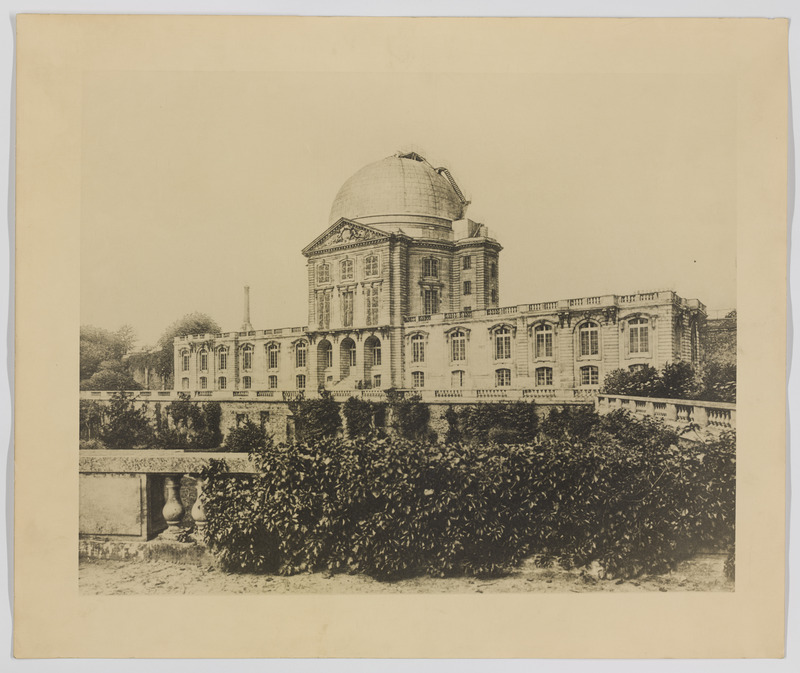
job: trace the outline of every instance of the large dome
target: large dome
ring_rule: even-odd
[[[423,224],[449,226],[451,221],[462,219],[467,203],[447,170],[442,168],[437,169],[416,153],[399,153],[363,167],[347,180],[338,192],[331,209],[330,220],[331,225],[342,217],[372,224]]]

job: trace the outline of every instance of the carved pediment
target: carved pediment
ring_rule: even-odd
[[[366,241],[390,238],[388,234],[372,227],[356,223],[342,218],[330,227],[302,251],[306,255],[322,250],[347,246]]]

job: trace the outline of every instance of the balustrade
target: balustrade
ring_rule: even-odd
[[[598,394],[595,407],[599,413],[607,413],[615,409],[627,409],[639,416],[652,416],[674,426],[684,426],[692,424],[702,429],[709,429],[715,432],[735,429],[735,405],[727,403],[651,398]]]

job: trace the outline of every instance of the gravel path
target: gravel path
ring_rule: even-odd
[[[193,565],[159,561],[118,561],[81,559],[79,566],[79,585],[81,593],[108,595],[135,594],[324,593],[512,593],[535,592],[593,592],[602,591],[625,592],[674,591],[733,591],[734,583],[725,578],[723,570],[725,554],[700,555],[681,563],[675,571],[661,575],[647,576],[628,581],[600,580],[582,571],[569,571],[558,568],[537,568],[530,560],[506,577],[494,579],[423,577],[393,582],[379,582],[363,575],[308,573],[288,577],[265,575],[242,575],[225,573],[210,565]]]

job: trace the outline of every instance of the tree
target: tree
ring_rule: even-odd
[[[113,394],[106,416],[107,422],[100,431],[100,438],[107,447],[114,449],[132,448],[144,445],[151,441],[153,437],[153,431],[147,419],[147,403],[144,403],[137,409],[133,399],[133,395],[121,391]]]
[[[198,312],[194,312],[185,315],[167,328],[159,339],[154,353],[156,372],[166,380],[172,377],[174,368],[174,338],[181,336],[186,336],[194,334],[217,333],[221,331],[219,326],[215,320],[206,314]]]
[[[120,336],[120,331],[114,332],[89,325],[85,325],[80,327],[80,380],[88,379],[102,368],[104,363],[120,363],[128,348],[125,337]]]

